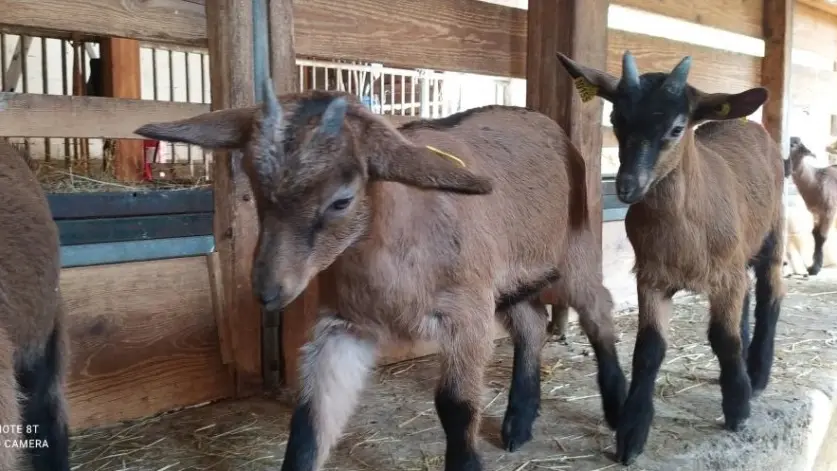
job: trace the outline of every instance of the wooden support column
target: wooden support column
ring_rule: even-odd
[[[261,353],[261,309],[252,292],[251,281],[252,258],[257,243],[258,223],[253,196],[248,180],[241,166],[241,153],[216,151],[213,178],[215,205],[214,227],[216,248],[219,254],[224,291],[223,296],[228,325],[218,325],[219,329],[226,329],[236,380],[236,394],[240,397],[260,392],[263,383]],[[254,81],[252,0],[206,0],[207,29],[210,61],[212,110],[249,106],[255,103]]]
[[[763,33],[765,40],[765,54],[763,58],[761,84],[768,89],[770,95],[768,102],[763,106],[762,121],[764,126],[775,140],[781,145],[784,155],[787,156],[789,149],[788,125],[790,106],[791,53],[792,49],[792,22],[793,0],[763,0]]]
[[[773,138],[779,143],[784,158],[789,157],[789,138],[788,131],[791,94],[790,90],[791,70],[793,6],[795,0],[763,0],[763,35],[765,43],[765,54],[763,58],[761,83],[769,92],[769,100],[763,105],[762,116],[762,123]],[[788,251],[789,228],[786,223],[783,228],[784,236],[783,254],[790,261],[795,260]],[[783,191],[783,204],[787,215],[788,207],[790,178],[785,177]]]
[[[300,347],[307,341],[310,330],[316,320],[316,316],[319,306],[319,281],[316,277],[298,298],[285,309],[281,316],[277,331],[277,352],[281,366],[280,370],[282,383],[291,389],[298,388],[298,362]],[[293,0],[267,0],[269,24],[270,48],[270,73],[273,80],[275,90],[278,94],[293,93],[299,90],[299,80],[294,43],[294,27]],[[273,339],[265,339],[266,342]]]
[[[600,274],[602,265],[601,244],[602,212],[601,193],[602,103],[600,98],[583,104],[569,75],[560,69],[556,53],[561,52],[588,66],[606,70],[607,50],[607,30],[608,0],[528,0],[527,84],[527,106],[546,114],[556,121],[568,134],[572,142],[586,159],[588,201],[592,225],[598,241],[597,257]]]
[[[104,69],[104,93],[106,97],[137,99],[141,98],[140,44],[138,40],[117,38],[108,38],[101,41],[101,57]],[[114,141],[113,168],[115,177],[122,181],[133,182],[142,180],[143,146],[143,141],[138,139],[123,139]]]

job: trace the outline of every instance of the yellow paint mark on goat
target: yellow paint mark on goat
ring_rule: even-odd
[[[580,95],[582,102],[587,102],[593,99],[598,93],[598,87],[590,82],[584,77],[578,77],[573,80],[576,89]]]
[[[440,150],[434,147],[428,145],[426,148],[431,151],[438,155],[446,158],[456,163],[465,169],[466,165],[462,160],[455,156],[446,152]]]
[[[722,117],[726,116],[730,113],[731,109],[731,104],[724,102],[717,111],[717,114]]]

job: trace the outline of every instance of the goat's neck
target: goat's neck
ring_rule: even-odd
[[[791,157],[792,161],[792,176],[795,183],[801,186],[806,186],[814,181],[815,175],[815,171],[814,167],[808,164],[802,159]]]
[[[674,213],[681,213],[694,195],[703,191],[701,161],[699,157],[693,131],[689,131],[671,152],[675,153],[669,161],[673,163],[668,168],[664,166],[657,171],[662,174],[655,183],[643,200],[644,206],[657,212]]]

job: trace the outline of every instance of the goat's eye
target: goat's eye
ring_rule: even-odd
[[[684,130],[684,126],[676,126],[671,129],[670,134],[671,137],[675,138],[680,136]]]
[[[352,197],[348,198],[343,198],[336,200],[330,204],[329,209],[335,211],[341,211],[347,208],[352,202]]]

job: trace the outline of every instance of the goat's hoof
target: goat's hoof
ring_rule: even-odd
[[[750,380],[751,392],[751,397],[757,397],[765,390],[769,381],[770,374],[772,367],[772,358],[768,357],[764,358],[757,356],[759,352],[751,352],[749,356],[747,364],[747,372]]]
[[[502,425],[501,436],[504,448],[507,452],[515,452],[532,439],[533,435],[532,431],[535,418],[539,415],[538,409],[531,411],[508,411]]]
[[[722,391],[723,399],[722,403],[725,420],[724,428],[730,431],[736,432],[742,428],[744,423],[750,416],[750,402],[752,395],[752,391],[749,377],[743,377],[737,379],[734,384],[730,384],[724,389],[725,383],[722,379]]]
[[[816,276],[821,270],[821,268],[820,267],[812,266],[807,269],[808,273],[808,275],[812,276]]]
[[[473,451],[467,451],[459,450],[457,453],[450,449],[446,455],[445,464],[445,471],[483,471],[482,464],[478,454]]]
[[[642,454],[649,435],[651,425],[653,418],[653,406],[650,402],[650,397],[647,404],[630,404],[630,400],[626,404],[619,422],[616,435],[617,443],[616,459],[622,464],[626,466],[630,465],[636,461],[636,458]]]

